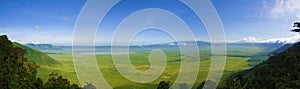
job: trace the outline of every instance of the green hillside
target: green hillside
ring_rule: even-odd
[[[225,84],[220,86],[221,88],[230,89],[258,89],[298,89],[300,86],[300,57],[300,43],[296,43],[285,51],[282,52],[273,56],[269,57],[269,59],[253,68],[236,74],[229,78],[225,81]]]
[[[14,42],[13,45],[20,48],[24,49],[27,53],[25,56],[29,61],[33,63],[37,63],[39,65],[52,66],[56,64],[61,64],[49,56],[37,50],[35,50],[33,49],[18,43]]]
[[[43,53],[39,51],[23,45],[15,42],[12,44],[17,47],[21,48],[27,52],[25,56],[25,58],[27,58],[29,62],[33,63],[37,63],[40,67],[39,66],[37,76],[40,77],[43,81],[47,81],[50,77],[51,76],[47,76],[52,72],[58,73],[64,76],[70,80],[72,84],[73,83],[77,83],[78,84],[77,78],[73,67],[60,62],[59,62],[46,54]]]
[[[11,42],[6,35],[2,35],[0,38],[0,81],[1,81],[0,85],[0,89],[82,89],[81,87],[76,84],[72,84],[68,79],[60,75],[57,74],[59,73],[53,73],[56,71],[48,71],[44,71],[50,69],[43,69],[44,72],[41,72],[41,70],[37,70],[40,68],[49,67],[60,65],[61,65],[50,57],[40,52],[24,46],[20,44]],[[41,78],[41,74],[44,74],[43,75]],[[41,66],[38,64],[42,64]],[[48,63],[50,64],[45,64]]]

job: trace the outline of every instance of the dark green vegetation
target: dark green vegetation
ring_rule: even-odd
[[[292,46],[285,51],[281,52],[281,53],[270,56],[270,58],[264,62],[260,64],[255,66],[255,67],[248,70],[243,71],[239,73],[235,74],[228,78],[220,88],[231,89],[252,89],[256,88],[265,89],[296,89],[300,87],[300,58],[300,43],[297,43]]]
[[[0,82],[0,88],[3,89],[14,89],[33,88],[31,89],[42,87],[43,83],[39,80],[41,79],[36,78],[37,68],[40,67],[36,64],[33,64],[27,61],[27,59],[23,57],[26,53],[23,49],[15,47],[13,47],[12,42],[10,42],[6,36],[0,36],[0,64],[1,62],[0,69],[0,77],[1,75]]]
[[[169,89],[170,87],[170,81],[161,81],[158,86],[157,89]]]
[[[24,48],[26,48],[27,47],[14,43],[19,46],[14,46],[12,42],[8,40],[7,36],[5,34],[4,36],[0,36],[0,77],[0,88],[3,89],[80,89],[79,85],[73,84],[71,85],[68,79],[65,79],[61,77],[63,76],[58,76],[58,74],[50,74],[51,79],[50,77],[44,84],[43,81],[39,78],[37,78],[37,74],[39,66],[35,63],[47,64],[44,63],[50,62],[50,64],[54,63],[58,63],[56,61],[52,59],[48,56],[40,56],[43,54],[41,53],[28,48],[26,50],[32,53],[36,53],[38,55],[35,55],[31,54],[25,57],[25,56],[27,52],[21,48],[19,48],[20,46]],[[41,58],[40,60],[38,59],[32,59],[28,62],[27,58]]]
[[[196,88],[199,89],[205,88],[208,89],[214,89],[216,85],[216,83],[210,80],[209,80],[205,82],[204,81]],[[205,87],[205,83],[207,83],[207,85]]]
[[[53,72],[49,74],[50,78],[48,80],[44,85],[43,88],[46,89],[82,89],[76,84],[70,84],[70,81],[69,80],[64,78],[61,76],[60,77],[57,73],[53,73]]]
[[[87,83],[83,88],[84,89],[97,89],[96,86],[91,83]]]

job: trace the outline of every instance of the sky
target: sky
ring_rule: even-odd
[[[0,7],[0,35],[7,35],[11,40],[22,43],[47,43],[59,45],[68,45],[72,44],[74,29],[77,19],[86,1],[87,0],[1,0]],[[211,0],[211,2],[214,6],[222,22],[224,29],[227,42],[236,42],[240,41],[253,42],[263,42],[272,40],[273,41],[277,39],[292,40],[298,39],[298,33],[291,33],[290,30],[294,21],[300,21],[300,0]],[[209,41],[209,36],[208,36],[205,28],[198,17],[190,8],[179,1],[173,0],[123,0],[111,9],[104,18],[100,25],[101,29],[98,30],[96,34],[95,43],[99,45],[104,45],[109,44],[117,27],[125,19],[129,16],[136,14],[143,9],[156,8],[162,9],[169,13],[178,16],[190,28],[195,40]],[[171,35],[156,28],[150,28],[136,35],[133,40],[133,44],[151,44],[169,42],[175,41]],[[149,13],[149,15],[140,15],[134,19],[139,20],[141,19],[147,22],[159,21],[162,23],[175,23],[174,21],[169,19],[167,15],[159,15],[159,13],[153,12],[153,14]],[[135,23],[124,27],[130,32],[130,28],[139,25],[146,25],[150,23]],[[184,32],[187,30],[180,30],[180,25],[174,25],[172,29],[176,32]],[[128,35],[124,33],[123,35]]]

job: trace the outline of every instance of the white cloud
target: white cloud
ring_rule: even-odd
[[[36,25],[33,27],[37,30],[40,30],[42,28],[38,25]]]
[[[265,43],[293,43],[300,42],[300,35],[298,35],[291,37],[287,38],[283,38],[271,39],[265,40],[261,42]]]
[[[65,16],[63,16],[63,20],[65,21],[69,21],[69,18]]]
[[[254,37],[249,37],[245,38],[242,38],[242,40],[238,42],[247,43],[257,43],[261,41],[261,39],[258,39]]]
[[[23,41],[19,40],[15,41],[16,40],[11,40],[12,42],[16,42],[22,44],[27,44],[28,42]]]
[[[277,20],[284,20],[286,21],[293,20],[297,19],[298,21],[300,18],[300,0],[274,0],[267,2],[264,4],[266,8],[267,7],[271,9],[268,9],[269,13],[271,18]]]
[[[200,36],[195,36],[194,40],[197,41],[201,41],[201,40]]]
[[[49,44],[49,42],[45,42],[35,41],[28,42],[30,41],[17,40],[11,40],[12,42],[16,42],[22,44]]]
[[[23,44],[31,43],[42,44],[49,44],[47,43],[58,45],[70,45],[72,44],[73,36],[73,32],[70,28],[56,27],[50,27],[52,28],[46,27],[42,27],[40,31],[36,31],[34,27],[36,27],[34,26],[32,27],[13,27],[1,28],[0,26],[0,35],[7,35],[9,39],[13,41],[13,42],[17,42]],[[50,30],[52,29],[61,29],[59,30]]]
[[[49,42],[41,42],[37,41],[33,41],[29,43],[36,44],[47,44]]]
[[[260,39],[253,37],[244,38],[240,41],[238,42],[245,43],[293,43],[300,42],[300,35],[298,34],[292,37],[287,38],[283,38],[269,39]]]

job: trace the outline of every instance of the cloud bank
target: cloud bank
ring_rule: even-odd
[[[38,25],[35,25],[34,29],[39,30],[42,28]]]
[[[254,37],[250,37],[244,38],[241,40],[237,42],[244,43],[293,43],[300,42],[300,35],[296,34],[298,35],[296,35],[292,37],[287,38],[283,38],[269,39],[259,39]]]
[[[271,18],[277,20],[283,20],[287,21],[292,20],[299,20],[300,18],[300,0],[269,0],[264,2],[264,5],[265,9],[266,7],[270,9],[267,9],[267,11],[270,15]]]

